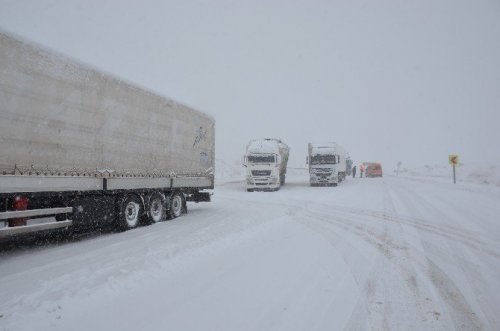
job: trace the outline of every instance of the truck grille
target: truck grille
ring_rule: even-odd
[[[269,176],[271,175],[271,171],[269,170],[252,170],[252,176]]]
[[[318,174],[324,175],[328,175],[332,173],[332,169],[326,168],[316,168],[311,172]]]

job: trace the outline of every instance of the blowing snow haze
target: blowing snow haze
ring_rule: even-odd
[[[124,79],[207,112],[217,119],[216,140],[218,158],[234,163],[242,160],[246,144],[251,138],[278,137],[290,146],[290,166],[304,166],[309,141],[336,141],[344,145],[355,161],[380,161],[390,168],[401,160],[405,165],[446,164],[448,154],[458,153],[464,163],[500,164],[500,153],[492,153],[489,146],[498,139],[497,127],[500,120],[500,1],[189,1],[1,1],[0,5],[0,28],[41,44]]]

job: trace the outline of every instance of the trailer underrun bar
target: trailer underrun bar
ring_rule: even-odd
[[[47,223],[28,225],[23,226],[11,227],[0,228],[0,238],[6,237],[14,235],[19,234],[34,232],[45,230],[49,230],[53,229],[64,228],[72,226],[72,220],[66,220],[64,221],[56,221]]]

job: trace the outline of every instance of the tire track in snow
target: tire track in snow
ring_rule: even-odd
[[[416,272],[408,269],[395,268],[402,277],[398,276],[389,281],[382,276],[374,277],[374,275],[382,275],[388,264],[397,265],[401,259],[401,254],[395,254],[394,250],[405,250],[405,246],[395,244],[389,234],[389,230],[384,223],[384,233],[381,235],[376,232],[380,228],[368,229],[358,224],[353,228],[348,226],[353,222],[352,213],[347,219],[342,212],[335,211],[334,219],[342,219],[341,223],[334,224],[345,232],[354,233],[357,237],[361,237],[378,251],[373,269],[368,272],[364,271],[350,259],[348,252],[356,252],[356,248],[343,239],[344,236],[335,231],[330,227],[324,227],[324,220],[328,221],[332,219],[332,206],[323,204],[330,210],[326,213],[320,213],[312,210],[311,206],[297,214],[293,218],[315,232],[323,236],[341,255],[349,269],[361,293],[360,302],[353,313],[348,328],[364,329],[366,324],[386,329],[391,327],[402,328],[402,326],[394,326],[394,321],[401,320],[400,316],[395,316],[394,312],[399,308],[392,304],[384,304],[383,300],[396,292],[394,283],[399,282],[398,288],[402,289],[401,292],[405,292],[413,298],[395,300],[399,305],[408,302],[412,304],[416,302],[417,315],[423,316],[424,321],[433,321],[435,314],[433,307],[423,308],[424,305],[431,305],[427,301],[422,299],[419,295]],[[297,204],[292,201],[284,203],[267,202],[273,205],[296,209]],[[363,217],[373,223],[374,216],[354,215]],[[435,326],[427,325],[422,329],[431,329]],[[347,244],[350,248],[341,247],[341,243]],[[408,307],[404,312],[410,312],[413,307]],[[315,221],[316,225],[311,224],[311,220]],[[417,321],[420,326],[423,321]],[[407,320],[411,320],[411,313]],[[382,215],[388,214],[387,210]],[[320,218],[320,224],[316,223]],[[404,289],[409,287],[409,291]],[[359,252],[358,256],[363,254]]]
[[[330,228],[326,229],[317,224],[315,224],[305,220],[310,220],[311,216],[309,208],[304,209],[300,207],[300,203],[291,200],[284,202],[266,201],[266,205],[270,205],[286,209],[288,214],[291,219],[297,222],[313,233],[325,239],[333,248],[339,252],[339,256],[343,259],[351,274],[358,288],[360,293],[363,293],[365,278],[361,276],[366,272],[362,270],[366,264],[371,262],[365,258],[362,263],[354,264],[346,252],[353,252],[358,251],[358,255],[362,255],[362,253],[356,246],[352,246],[348,241],[344,240],[340,234],[332,233]],[[365,297],[366,296],[360,295],[360,311],[364,312],[363,316],[359,321],[364,322],[370,318]],[[342,243],[348,247],[348,249],[342,248],[339,243]],[[366,325],[360,325],[360,329],[364,329]],[[260,202],[251,201],[250,203],[260,204]],[[235,198],[228,198],[231,200],[239,200]],[[330,232],[329,237],[324,234],[329,232]],[[333,236],[336,240],[331,240]]]
[[[424,329],[442,327],[441,323],[434,323],[433,317],[439,319],[440,315],[430,300],[430,289],[421,288],[428,278],[432,279],[433,283],[446,284],[446,287],[441,286],[441,293],[445,299],[454,298],[450,305],[457,313],[453,321],[458,328],[477,329],[481,328],[481,324],[464,299],[458,288],[444,272],[432,261],[428,259],[420,249],[406,243],[404,245],[396,243],[385,229],[381,234],[379,228],[366,228],[366,222],[373,222],[373,217],[366,218],[366,215],[362,215],[364,219],[350,217],[346,218],[342,213],[338,214],[333,210],[327,213],[319,213],[309,210],[307,214],[313,214],[311,219],[332,225],[347,232],[356,234],[377,249],[386,259],[384,263],[396,268],[407,281],[406,288],[410,289],[410,295],[414,300],[407,298],[401,302],[414,302],[423,320],[417,322],[421,325],[425,325]],[[383,289],[376,290],[378,285],[368,278],[366,285],[368,312],[377,312],[374,316],[391,313],[388,311],[380,311],[377,306],[370,305],[374,291],[384,292]],[[382,277],[382,286],[393,291],[395,287],[394,283],[387,284],[386,280]],[[371,326],[386,328],[390,326],[389,321],[385,320]],[[363,312],[361,316],[353,315],[352,320],[356,321],[363,317]],[[330,240],[334,246],[338,246],[335,240]],[[358,224],[360,220],[364,222],[362,226]],[[328,227],[324,227],[319,231],[325,231]],[[411,256],[407,254],[411,248]],[[384,220],[378,219],[379,223]],[[400,319],[399,315],[396,320]]]
[[[3,262],[1,279],[4,284],[16,284],[37,274],[36,282],[25,282],[22,287],[16,286],[0,289],[0,296],[4,300],[0,305],[0,314],[4,315],[3,319],[18,316],[18,312],[33,312],[50,303],[42,301],[48,296],[57,300],[65,297],[86,296],[103,289],[112,289],[125,280],[134,279],[134,286],[138,286],[163,270],[174,267],[182,259],[199,251],[207,251],[212,246],[225,240],[231,242],[232,238],[268,225],[265,217],[257,213],[243,222],[233,222],[239,206],[235,203],[229,206],[224,204],[212,212],[204,213],[203,218],[186,216],[172,220],[133,230],[60,246],[37,250],[34,256],[27,255],[28,261],[13,270]],[[64,274],[53,276],[53,270],[72,270]],[[238,205],[244,206],[248,203],[239,200]],[[22,260],[16,259],[12,261],[16,263]],[[45,263],[38,264],[37,259]],[[285,214],[281,210],[277,214]],[[71,253],[71,259],[66,258]],[[191,214],[198,214],[194,210]]]
[[[401,255],[397,251],[403,249],[395,245],[387,231],[380,236],[372,231],[368,231],[362,226],[353,223],[354,219],[344,219],[330,213],[314,213],[305,221],[301,221],[305,226],[320,234],[344,257],[344,261],[348,265],[360,291],[360,301],[351,316],[350,321],[347,326],[348,329],[364,329],[368,326],[375,328],[388,329],[392,328],[404,329],[404,325],[394,325],[402,320],[400,313],[408,314],[407,320],[411,320],[417,310],[416,314],[428,320],[420,321],[417,325],[424,325],[423,330],[433,329],[433,325],[425,321],[432,322],[432,310],[429,306],[426,312],[422,303],[427,303],[422,297],[416,285],[417,276],[413,271],[401,265]],[[354,237],[354,245],[347,239],[346,234],[361,238],[373,248],[377,253],[370,269],[363,268],[356,262],[363,253],[355,247],[360,245]],[[399,305],[407,305],[402,311]],[[388,269],[392,269],[393,273],[387,273]],[[343,231],[342,235],[338,230]],[[396,299],[391,302],[391,298]]]
[[[476,302],[475,297],[480,296],[484,291],[484,284],[487,284],[482,275],[475,270],[471,261],[481,260],[478,255],[467,259],[465,258],[471,250],[464,250],[464,248],[473,248],[476,253],[485,253],[485,251],[478,250],[476,246],[467,242],[459,241],[447,238],[446,245],[450,248],[447,250],[443,250],[441,242],[441,247],[432,242],[424,239],[424,243],[423,247],[433,247],[432,251],[433,255],[441,254],[441,259],[445,261],[452,257],[458,262],[452,265],[460,269],[460,273],[467,281],[467,287],[471,288],[474,293],[474,297],[470,298],[473,302],[469,303],[463,291],[468,288],[461,289],[447,274],[443,269],[438,267],[437,263],[426,254],[430,277],[440,294],[442,299],[448,306],[448,311],[451,315],[457,329],[477,330],[483,328],[481,320],[485,320],[489,322],[491,327],[494,329],[493,325],[499,326],[499,321],[491,320],[497,314],[486,304],[487,313],[485,313],[481,305]],[[444,220],[448,220],[450,224],[455,223],[449,214],[442,212],[442,205],[439,209],[435,204],[426,199],[413,190],[404,189],[398,188],[399,193],[398,196],[405,205],[414,213],[421,215],[423,211],[435,215],[436,219]],[[478,311],[473,309],[472,305],[481,309]],[[480,284],[483,286],[477,286],[474,284]],[[481,314],[481,319],[477,315]]]
[[[423,318],[429,320],[433,317],[443,320],[438,310],[429,300],[431,289],[424,289],[428,296],[418,295],[419,291],[423,290],[417,287],[430,282],[438,289],[443,301],[454,311],[452,320],[457,328],[477,329],[482,327],[479,320],[461,293],[458,286],[452,282],[450,278],[435,262],[430,259],[422,249],[406,242],[398,242],[393,239],[400,237],[402,233],[401,226],[409,226],[422,231],[440,236],[446,239],[459,241],[477,250],[483,251],[485,250],[496,258],[499,255],[485,247],[488,243],[471,236],[459,229],[449,229],[445,226],[435,225],[424,219],[398,215],[395,210],[391,196],[384,199],[385,206],[383,212],[372,211],[364,209],[313,203],[312,206],[326,208],[328,212],[319,214],[310,206],[299,214],[310,220],[316,218],[321,220],[322,215],[325,221],[337,220],[336,227],[350,233],[354,233],[368,242],[382,254],[398,263],[402,261],[410,261],[410,268],[405,271],[414,295],[420,298],[416,302],[423,307],[419,311],[424,311]],[[354,312],[352,320],[368,320],[366,311],[375,310],[379,307],[371,307],[366,301],[358,306],[359,313]],[[357,283],[360,285],[361,275],[352,264],[346,261]],[[374,293],[378,285],[374,281],[366,283],[367,293]],[[330,235],[336,237],[338,243],[333,242],[333,246],[340,251],[341,256],[346,252],[339,248],[338,239],[342,237],[337,231]],[[385,328],[389,326],[386,320],[375,324]],[[375,316],[391,314],[390,310],[374,314]],[[291,206],[296,205],[291,202],[276,204],[283,206]],[[323,228],[313,230],[318,232],[327,231]],[[386,288],[394,288],[394,285],[387,284]],[[361,329],[365,327],[358,323],[350,326],[358,325]],[[407,253],[394,253],[401,250]],[[381,225],[385,231],[381,232]],[[394,231],[396,235],[390,236]],[[374,221],[379,224],[374,226]],[[353,220],[356,225],[352,226]],[[410,249],[412,254],[408,255]],[[368,321],[373,325],[373,321]],[[417,234],[416,239],[420,238]],[[382,283],[386,281],[382,279]]]
[[[347,217],[356,216],[368,216],[379,222],[391,222],[411,226],[420,230],[424,231],[446,238],[446,239],[459,241],[464,244],[476,250],[486,253],[499,260],[500,260],[500,254],[498,251],[491,249],[491,246],[498,246],[497,242],[492,242],[487,240],[478,238],[481,234],[477,233],[477,236],[472,236],[470,230],[461,229],[447,226],[442,226],[433,224],[429,224],[431,221],[420,218],[411,217],[390,212],[383,212],[364,209],[323,204],[323,206],[330,206],[334,208],[336,213],[343,214]]]

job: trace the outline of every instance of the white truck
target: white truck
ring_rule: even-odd
[[[262,139],[258,140],[253,140],[249,142],[246,149],[246,153],[244,157],[244,165],[246,168],[246,187],[249,192],[256,190],[279,190],[281,186],[285,184],[286,172],[289,154],[289,147],[279,139]]]
[[[0,32],[0,238],[24,233],[71,227],[92,226],[110,222],[123,230],[180,216],[186,210],[186,201],[210,201],[210,191],[214,185],[214,119],[203,113],[90,68],[80,63]]]
[[[347,154],[341,146],[334,142],[327,142],[323,143],[308,143],[308,154],[306,162],[309,166],[310,182],[310,186],[323,185],[331,185],[336,186],[346,178],[347,166]]]

